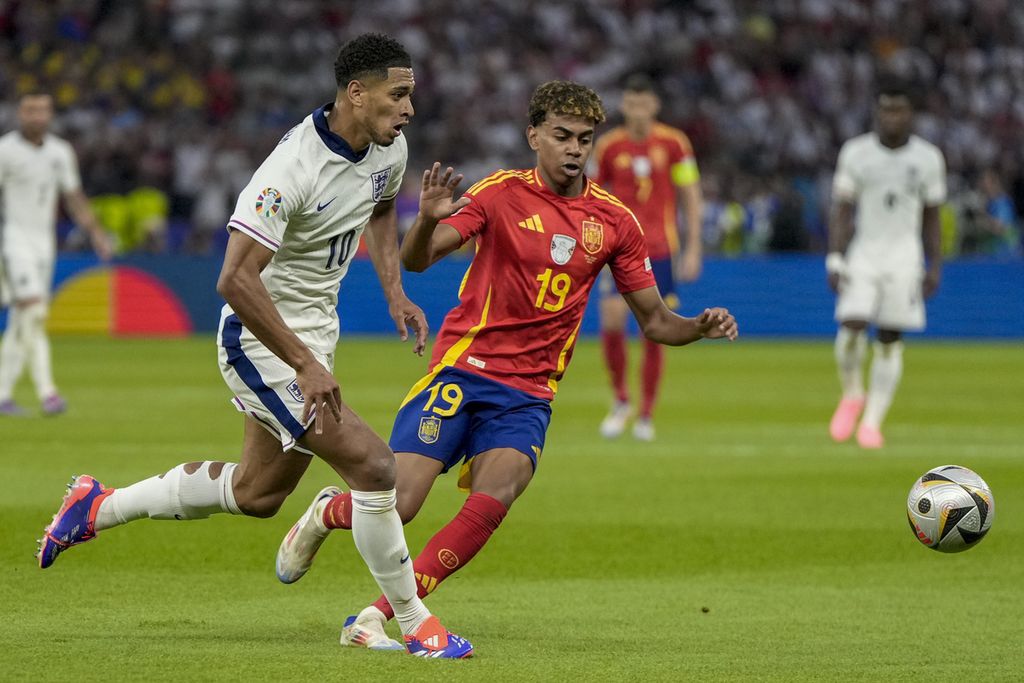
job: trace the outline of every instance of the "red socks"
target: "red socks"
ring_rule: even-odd
[[[434,590],[446,578],[468,563],[486,543],[507,514],[507,508],[499,501],[485,494],[473,493],[468,498],[456,517],[430,539],[420,554],[414,559],[413,566],[415,572],[419,597],[423,598]],[[382,595],[374,604],[390,620],[394,615],[393,609]]]
[[[351,529],[351,516],[352,508],[351,493],[345,492],[332,498],[325,507],[322,519],[327,529]]]
[[[641,375],[642,401],[640,408],[639,417],[647,419],[651,418],[664,368],[664,348],[660,345],[644,338],[644,356]]]
[[[602,331],[601,336],[603,350],[605,359],[609,372],[612,385],[617,401],[621,403],[628,403],[628,392],[626,380],[626,366],[627,362],[626,345],[626,339],[624,331]]]

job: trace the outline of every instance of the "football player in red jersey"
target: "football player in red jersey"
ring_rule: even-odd
[[[672,309],[679,305],[675,290],[676,272],[684,282],[699,278],[702,263],[701,230],[702,202],[697,165],[690,142],[683,132],[657,121],[660,102],[651,79],[641,73],[626,80],[621,107],[625,123],[601,136],[595,147],[597,182],[607,187],[631,209],[644,227],[652,268],[660,293]],[[614,289],[611,279],[604,275],[599,286],[601,294],[600,310],[603,351],[614,394],[613,407],[601,424],[600,433],[607,438],[616,438],[622,434],[632,413],[626,379],[627,358],[626,341],[627,305]],[[651,441],[655,435],[652,417],[664,365],[664,348],[655,341],[645,337],[640,386],[641,400],[632,432],[637,439]],[[682,204],[686,217],[686,245],[680,258],[678,208]]]
[[[398,462],[399,513],[406,523],[416,515],[438,475],[461,463],[459,485],[471,492],[459,514],[429,541],[413,563],[422,596],[432,592],[440,582],[471,560],[498,527],[510,507],[531,481],[543,447],[554,395],[570,359],[589,294],[605,264],[648,338],[667,345],[683,345],[704,338],[737,338],[737,324],[725,308],[710,308],[694,319],[674,314],[661,298],[652,275],[643,231],[630,209],[584,176],[596,126],[606,117],[596,92],[579,84],[555,81],[538,86],[530,102],[527,140],[537,155],[537,167],[528,170],[500,171],[476,183],[457,201],[452,196],[462,177],[436,163],[423,176],[419,213],[401,248],[402,263],[410,270],[422,271],[475,236],[477,252],[460,288],[460,304],[447,315],[434,347],[430,373],[411,388],[397,416],[390,441]],[[348,528],[351,505],[348,493],[314,503],[282,544],[277,560],[296,579],[307,570],[328,529]],[[383,597],[346,622],[341,642],[355,646],[382,647],[389,641],[383,625],[393,612]]]

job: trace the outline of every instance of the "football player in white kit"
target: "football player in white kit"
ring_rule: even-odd
[[[82,190],[75,153],[68,142],[48,132],[54,115],[53,101],[48,93],[29,93],[21,96],[17,110],[18,129],[0,137],[0,190],[3,196],[1,292],[4,305],[9,305],[7,326],[0,348],[0,415],[22,415],[26,412],[13,401],[13,390],[27,362],[44,415],[55,415],[66,411],[66,403],[58,392],[52,373],[50,346],[45,328],[56,252],[56,226],[57,204],[61,197],[75,222],[89,233],[96,253],[105,261],[111,254],[111,241],[96,219]]]
[[[856,429],[857,443],[864,448],[881,448],[885,442],[880,428],[892,401],[902,373],[902,332],[925,329],[925,300],[937,290],[941,276],[939,208],[946,198],[946,174],[943,156],[936,146],[912,134],[913,106],[908,89],[893,82],[880,88],[876,105],[876,131],[847,140],[840,151],[833,183],[834,210],[830,227],[830,249],[826,261],[829,284],[838,294],[835,316],[839,325],[834,351],[843,395],[829,425],[831,437],[839,443],[850,438]],[[870,371],[870,384],[865,394],[862,369],[867,348],[867,327],[871,324],[878,330]]]
[[[396,505],[395,458],[388,446],[343,401],[332,371],[339,328],[336,307],[339,286],[363,233],[400,336],[405,340],[409,325],[416,331],[415,353],[422,353],[428,330],[423,312],[405,296],[400,277],[395,203],[407,160],[406,139],[400,132],[414,114],[411,99],[414,83],[410,57],[398,42],[382,34],[363,34],[341,47],[335,66],[338,88],[335,101],[318,109],[284,135],[241,194],[228,224],[230,235],[217,289],[225,300],[218,337],[220,366],[237,409],[246,415],[240,464],[214,461],[184,463],[165,473],[123,488],[106,488],[87,474],[76,478],[41,543],[38,562],[45,569],[68,547],[93,538],[98,531],[137,519],[200,519],[219,512],[271,518],[298,483],[315,453],[329,463],[351,488],[354,543],[383,592],[401,608],[400,623],[406,644],[387,639],[371,645],[379,649],[403,649],[424,657],[463,658],[473,653],[469,641],[448,632],[418,599],[415,579]],[[314,499],[306,515],[339,490],[329,486]]]

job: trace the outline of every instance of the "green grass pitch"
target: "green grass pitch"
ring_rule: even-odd
[[[229,406],[210,337],[166,342],[57,338],[54,365],[71,410],[60,418],[5,419],[0,424],[0,643],[0,680],[440,680],[449,681],[744,680],[1019,680],[1024,667],[1024,467],[1024,350],[1020,345],[907,343],[904,379],[887,424],[888,447],[876,454],[829,442],[826,425],[838,394],[829,343],[704,343],[670,352],[655,444],[602,441],[595,433],[608,401],[596,343],[582,342],[554,407],[553,423],[537,477],[485,551],[427,601],[450,627],[473,640],[478,656],[465,662],[419,661],[399,653],[351,651],[336,644],[341,621],[378,595],[346,532],[336,532],[303,582],[285,587],[275,579],[273,562],[278,542],[318,489],[336,478],[317,462],[274,520],[249,520],[220,515],[202,522],[136,522],[69,551],[45,573],[34,564],[34,541],[57,507],[69,474],[91,473],[108,485],[123,485],[194,459],[236,459],[243,419]],[[998,509],[993,531],[975,550],[947,557],[915,542],[904,515],[905,497],[915,478],[931,467],[954,463],[974,468],[993,486]],[[384,435],[400,398],[427,366],[395,341],[344,338],[336,353],[344,398]],[[451,474],[441,480],[407,535],[414,551],[457,510],[461,500]],[[33,405],[28,384],[21,384],[17,398]]]

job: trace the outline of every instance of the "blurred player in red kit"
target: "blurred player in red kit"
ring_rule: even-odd
[[[676,273],[682,281],[693,281],[700,275],[702,262],[701,233],[702,198],[697,165],[689,139],[683,132],[656,121],[661,104],[652,80],[644,74],[635,74],[626,81],[621,108],[625,123],[601,136],[595,147],[596,182],[606,187],[634,212],[644,229],[653,272],[660,293],[670,308],[677,309],[679,302],[675,291]],[[627,304],[615,290],[612,280],[606,273],[599,283],[602,346],[614,394],[613,406],[599,428],[605,438],[616,438],[622,434],[632,414],[627,383],[627,349],[626,340]],[[655,436],[652,416],[664,367],[664,350],[660,344],[645,337],[641,379],[641,400],[633,430],[634,438],[650,442]],[[678,216],[680,203],[686,214],[686,249],[680,252]]]

